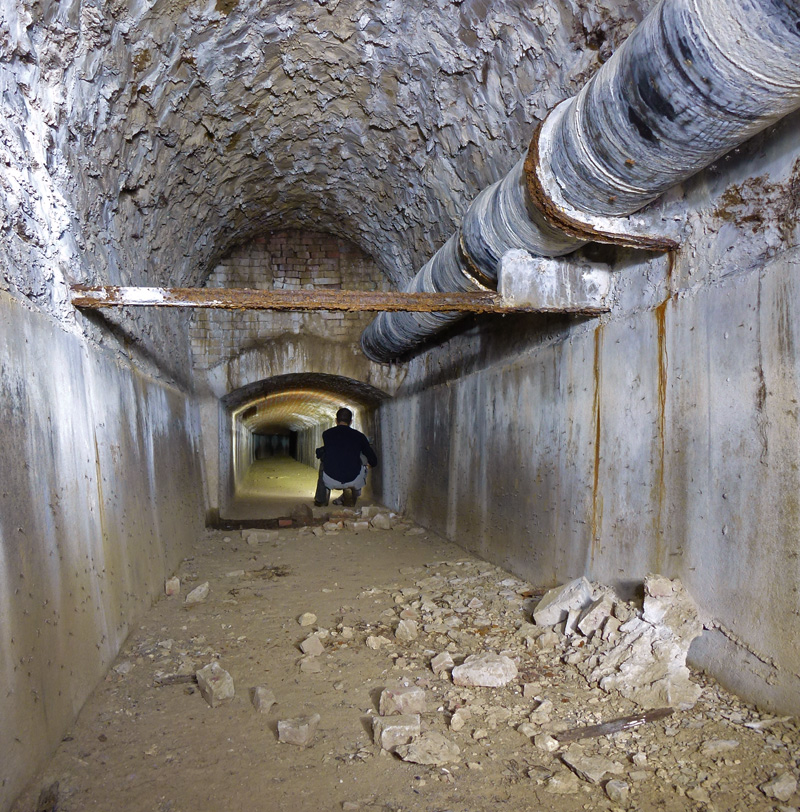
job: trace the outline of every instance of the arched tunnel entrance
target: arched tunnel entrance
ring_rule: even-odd
[[[243,386],[222,398],[220,437],[220,519],[253,520],[268,519],[287,514],[299,504],[312,502],[317,476],[316,448],[322,444],[322,433],[334,424],[336,410],[344,405],[354,412],[354,426],[375,442],[379,428],[376,419],[376,407],[390,396],[374,386],[343,376],[320,373],[297,373],[275,376]],[[366,497],[379,488],[377,470],[364,493]]]

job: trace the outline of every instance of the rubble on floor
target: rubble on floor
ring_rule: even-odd
[[[686,666],[686,650],[702,629],[694,602],[680,583],[654,574],[646,579],[643,604],[620,600],[610,588],[580,579],[543,595],[531,584],[479,559],[464,557],[401,567],[392,582],[378,582],[371,570],[360,593],[343,595],[333,618],[306,591],[300,565],[293,562],[285,578],[263,584],[269,592],[238,591],[256,582],[254,559],[221,562],[216,580],[194,559],[181,568],[180,581],[210,584],[205,604],[187,608],[178,601],[164,601],[175,614],[204,618],[196,625],[131,639],[108,678],[125,687],[145,670],[150,686],[193,677],[212,708],[223,701],[212,686],[225,684],[223,673],[247,686],[246,713],[263,724],[262,737],[299,748],[278,748],[322,768],[336,763],[337,775],[371,787],[375,806],[349,799],[335,808],[385,809],[380,785],[390,771],[413,782],[413,796],[392,809],[490,810],[500,796],[515,808],[590,809],[618,812],[622,809],[706,812],[798,812],[799,732],[794,718],[764,715]],[[426,531],[379,507],[333,516],[343,529],[305,528],[281,531],[280,543],[318,545],[317,530],[338,539],[363,520],[371,540],[388,531],[398,536],[400,544],[419,544]],[[242,683],[227,659],[240,650],[239,668],[246,668],[248,653],[263,648],[285,654],[290,672],[277,672]],[[297,599],[276,623],[272,637],[253,642],[242,609],[249,606],[251,619],[290,593]],[[443,800],[417,805],[423,787],[465,787],[463,804]],[[328,718],[337,709],[348,717],[359,738],[345,741]],[[574,741],[576,733],[600,726],[616,731]],[[377,530],[375,516],[390,516],[394,530]],[[338,589],[333,571],[321,592]],[[301,699],[287,704],[286,693],[297,687]],[[246,580],[231,589],[230,572]],[[225,712],[206,709],[218,722]],[[244,543],[245,556],[255,556],[252,547]],[[191,683],[182,691],[197,694]]]

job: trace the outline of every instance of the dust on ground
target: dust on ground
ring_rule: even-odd
[[[629,699],[590,686],[575,668],[563,662],[564,646],[546,650],[521,637],[537,597],[532,586],[409,523],[395,521],[393,529],[282,529],[248,545],[240,533],[209,532],[180,567],[181,596],[160,599],[132,633],[105,681],[98,686],[46,769],[16,803],[12,810],[172,812],[365,810],[479,812],[491,810],[685,810],[726,811],[795,810],[800,798],[791,785],[798,775],[798,727],[794,720],[765,717],[700,674],[692,674],[704,691],[694,708],[634,729],[578,742],[578,753],[610,766],[596,783],[568,769],[563,747],[551,752],[535,745],[533,732],[550,733],[611,720],[641,711]],[[400,684],[422,686],[428,698],[421,729],[440,732],[460,749],[456,761],[437,766],[408,763],[373,743],[372,724],[382,689]],[[519,676],[503,688],[470,688],[453,686],[447,671],[435,676],[429,661],[446,650],[456,663],[475,652],[503,652],[516,660]],[[236,697],[212,709],[191,680],[195,671],[215,661],[233,676]],[[317,713],[321,718],[314,742],[306,748],[278,742],[278,721]],[[257,685],[271,689],[277,701],[265,715],[254,708],[250,693]],[[401,643],[394,635],[401,616],[418,620],[418,637]],[[315,631],[326,649],[315,657],[304,656],[298,645]],[[207,581],[211,590],[205,602],[185,605],[187,591]],[[317,616],[314,625],[302,627],[297,619],[306,612]],[[53,786],[53,801],[39,793]]]

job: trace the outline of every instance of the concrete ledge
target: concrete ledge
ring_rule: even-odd
[[[612,274],[605,268],[584,262],[578,263],[572,259],[534,257],[525,250],[515,249],[505,253],[499,265],[498,289],[505,303],[510,306],[526,306],[538,309],[570,312],[606,306],[613,288]]]

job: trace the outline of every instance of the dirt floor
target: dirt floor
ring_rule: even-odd
[[[551,752],[536,745],[531,730],[552,734],[633,714],[640,710],[632,702],[589,686],[574,668],[562,662],[563,645],[544,651],[519,635],[537,598],[531,586],[411,524],[395,520],[394,529],[284,529],[246,540],[241,533],[210,532],[180,567],[181,595],[159,600],[131,635],[105,681],[98,686],[48,766],[13,807],[15,812],[110,810],[170,812],[365,810],[480,812],[491,810],[749,810],[794,810],[798,804],[798,727],[794,720],[763,716],[698,674],[693,677],[705,687],[696,707],[615,735],[584,739],[568,751],[602,759],[608,770],[594,781],[577,775],[564,763],[565,746]],[[409,764],[373,743],[372,726],[382,689],[400,684],[423,687],[427,701],[421,730],[439,732],[460,749],[454,760],[440,765]],[[517,662],[519,676],[503,688],[454,687],[447,671],[435,676],[429,661],[448,650],[456,663],[475,651],[505,652]],[[236,696],[211,708],[191,677],[213,661],[231,674]],[[314,741],[306,748],[278,741],[278,721],[315,714],[321,717]],[[258,713],[250,698],[257,685],[273,691],[276,702],[267,713]],[[395,630],[401,618],[415,619],[420,634],[406,643],[396,639]],[[305,657],[298,645],[316,631],[325,651]],[[207,581],[211,589],[205,602],[187,606],[186,593]],[[298,619],[306,612],[317,616],[311,625],[301,626]],[[58,782],[49,801],[39,793]]]

